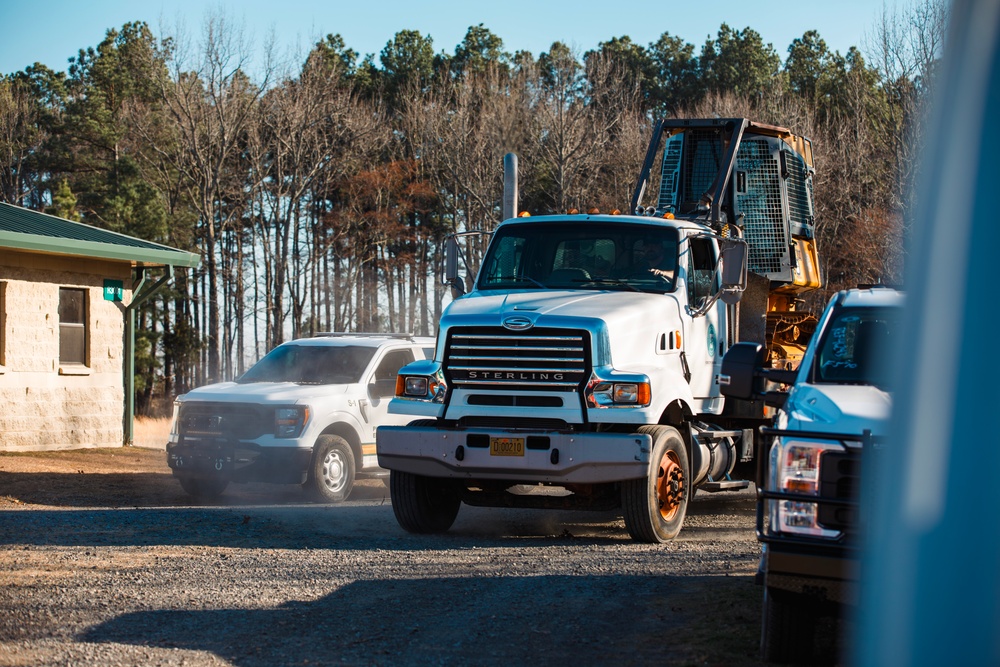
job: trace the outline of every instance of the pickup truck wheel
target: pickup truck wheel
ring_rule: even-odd
[[[678,431],[670,426],[655,425],[639,427],[638,433],[651,435],[653,441],[648,475],[645,479],[629,480],[622,483],[622,501],[623,515],[629,534],[635,541],[647,543],[663,543],[675,537],[679,532],[683,523],[690,491],[689,486],[690,475],[687,454],[684,443]]]
[[[215,498],[222,494],[228,485],[228,480],[219,479],[181,477],[178,478],[182,488],[188,494],[196,498],[206,500]]]
[[[355,477],[355,459],[349,444],[341,437],[334,435],[323,435],[318,438],[315,448],[309,482],[316,497],[322,502],[341,502],[347,499],[353,488]]]
[[[393,470],[390,474],[390,494],[393,511],[400,526],[407,532],[421,534],[445,532],[453,525],[462,501],[446,481]]]
[[[796,605],[792,594],[782,595],[780,590],[777,595],[769,588],[765,586],[764,595],[761,634],[761,656],[764,661],[780,663],[807,661],[812,659],[816,627],[816,612],[806,600]]]

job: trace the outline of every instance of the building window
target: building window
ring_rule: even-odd
[[[59,358],[60,364],[86,364],[86,290],[80,289],[60,288],[59,317],[60,337]]]

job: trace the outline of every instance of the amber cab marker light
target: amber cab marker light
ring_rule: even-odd
[[[597,215],[600,213],[599,209],[595,207],[592,207],[587,210],[588,215]]]
[[[521,211],[518,215],[517,217],[530,217],[530,213],[526,211]]]

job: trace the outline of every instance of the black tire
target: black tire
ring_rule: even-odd
[[[393,470],[390,474],[390,494],[393,511],[400,526],[407,532],[421,534],[446,532],[453,524],[457,516],[461,502],[453,487],[446,481]]]
[[[762,658],[765,662],[784,663],[812,662],[816,632],[817,615],[812,603],[786,591],[773,591],[765,586],[763,606],[760,649]]]
[[[690,492],[690,472],[686,447],[680,434],[674,427],[654,425],[640,427],[637,432],[652,436],[652,445],[649,471],[645,479],[629,480],[622,483],[622,508],[626,527],[634,541],[646,543],[663,543],[675,537],[682,527]]]
[[[204,478],[180,477],[179,480],[181,486],[186,493],[198,499],[205,500],[210,500],[216,498],[221,495],[228,485],[228,480],[219,478]]]
[[[327,434],[319,437],[315,446],[307,484],[314,497],[323,502],[343,502],[348,498],[353,488],[356,472],[355,458],[350,446],[341,436]]]

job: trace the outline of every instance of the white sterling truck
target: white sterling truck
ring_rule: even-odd
[[[722,356],[738,340],[764,344],[777,381],[790,376],[807,343],[815,317],[798,310],[800,293],[820,286],[814,232],[811,144],[788,130],[739,118],[658,121],[627,215],[597,213],[536,216],[517,215],[515,169],[505,168],[505,220],[495,228],[469,292],[456,260],[470,232],[450,238],[446,252],[446,279],[457,296],[441,317],[434,357],[401,368],[390,412],[412,417],[408,425],[377,428],[378,464],[389,471],[394,514],[403,529],[416,533],[448,531],[461,505],[599,509],[620,508],[632,539],[658,543],[677,536],[694,489],[713,492],[747,488],[757,448],[754,431],[770,417],[762,400],[725,400],[719,389]],[[649,189],[653,201],[642,204]]]

